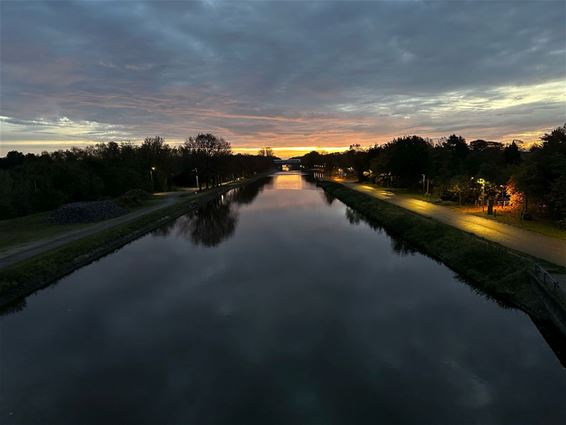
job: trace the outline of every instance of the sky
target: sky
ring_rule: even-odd
[[[479,138],[509,142],[515,138],[529,143],[566,121],[566,1],[483,1],[254,1],[134,2],[0,1],[0,157],[14,149],[26,152],[50,151],[112,140],[140,142],[146,137],[160,135],[173,145],[201,132],[211,132],[231,142],[235,151],[255,153],[261,146],[270,146],[282,158],[314,150],[338,151],[356,143],[367,146],[412,133],[436,139],[456,132],[470,140]]]

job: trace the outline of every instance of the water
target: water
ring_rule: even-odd
[[[294,423],[356,424],[361,423],[566,423],[566,372],[527,314],[504,308],[474,291],[445,266],[409,249],[380,230],[372,228],[337,200],[332,200],[298,174],[287,173],[228,194],[204,208],[130,244],[29,297],[19,311],[1,316],[1,378],[0,423],[71,424],[85,423],[187,424]]]

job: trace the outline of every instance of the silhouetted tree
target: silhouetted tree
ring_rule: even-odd
[[[258,153],[259,156],[270,157],[274,157],[273,150],[271,147],[263,147],[265,148],[261,148]]]
[[[199,164],[198,173],[201,178],[201,182],[204,180],[208,189],[210,183],[217,186],[222,171],[226,171],[224,165],[226,157],[231,154],[231,148],[230,143],[221,138],[219,138],[212,134],[207,133],[198,135],[194,138],[190,136],[185,143],[185,147],[195,159],[195,163]]]

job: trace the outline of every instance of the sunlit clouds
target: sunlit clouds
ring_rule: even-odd
[[[417,134],[435,139],[456,132],[465,137],[509,141],[515,138],[530,142],[566,120],[566,30],[566,5],[562,2],[498,2],[212,2],[104,2],[104,6],[93,2],[2,2],[1,11],[0,135],[2,140],[1,154],[10,149],[27,151],[50,150],[76,145],[113,140],[141,141],[144,137],[160,135],[173,145],[198,132],[214,132],[232,142],[235,151],[254,152],[261,146],[272,146],[280,157],[300,154],[312,148],[329,151],[358,143],[364,145],[385,142],[398,135]]]

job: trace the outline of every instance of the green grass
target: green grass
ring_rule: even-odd
[[[189,210],[193,201],[185,201],[150,213],[126,223],[70,243],[60,248],[54,249],[42,254],[0,270],[0,300],[13,299],[26,294],[39,287],[113,250],[148,231],[164,223],[167,218],[175,217]]]
[[[77,230],[86,228],[103,222],[72,224],[56,224],[48,222],[49,211],[6,220],[0,221],[0,253],[17,246],[33,242],[38,240],[50,238],[62,235]],[[140,206],[130,209],[134,211],[154,206],[164,201],[157,199],[149,199]]]
[[[429,218],[416,214],[397,206],[333,182],[324,182],[320,185],[329,193],[360,213],[369,221],[382,226],[395,237],[407,242],[420,251],[442,262],[455,271],[482,292],[505,304],[517,306],[531,311],[538,308],[538,298],[530,283],[529,272],[533,266],[533,259],[513,252],[503,247]]]
[[[238,183],[211,189],[193,196],[180,199],[173,205],[159,209],[127,222],[110,228],[91,235],[10,266],[0,269],[0,306],[4,306],[17,299],[27,295],[70,272],[91,262],[109,253],[127,243],[187,212],[200,203],[204,203],[237,186],[247,183],[263,176],[259,175]]]
[[[83,224],[76,224],[60,225],[48,223],[47,218],[50,212],[45,212],[12,219],[0,221],[0,252],[4,251],[9,248],[15,246],[46,238],[52,237],[89,226],[93,223]]]

